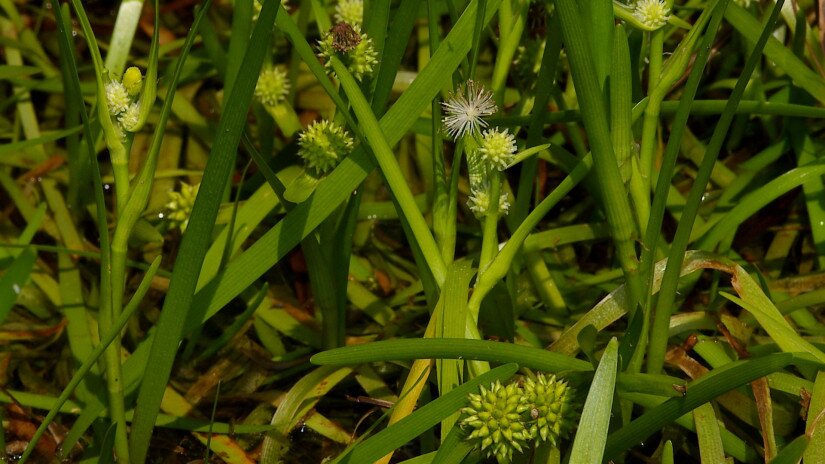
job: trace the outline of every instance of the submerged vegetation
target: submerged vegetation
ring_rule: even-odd
[[[825,201],[823,152],[825,64],[823,9],[813,0],[246,0],[81,2],[1,0],[0,133],[0,301],[3,425],[0,441],[8,459],[23,462],[430,463],[825,462],[825,420]]]

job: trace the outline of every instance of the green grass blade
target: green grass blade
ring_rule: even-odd
[[[521,366],[546,372],[573,371],[592,371],[592,366],[588,362],[533,347],[483,340],[459,339],[448,339],[401,339],[369,343],[339,348],[316,354],[310,359],[314,364],[325,365],[348,365],[368,362],[438,358],[443,359],[454,359],[477,360],[502,363],[518,362]]]
[[[129,445],[132,461],[140,464],[144,463],[155,421],[179,343],[183,336],[184,326],[189,314],[202,263],[211,237],[217,211],[230,175],[241,134],[246,121],[245,115],[250,103],[258,74],[239,75],[233,88],[231,99],[227,101],[195,204],[191,213],[189,225],[182,241],[171,281],[147,364],[152,366],[141,384]],[[269,1],[262,10],[259,22],[254,31],[242,65],[244,69],[260,69],[266,49],[272,30],[270,26],[281,3]],[[208,0],[197,16],[187,39],[187,45],[191,46],[200,21],[209,4]],[[175,72],[179,77],[187,46]]]
[[[770,464],[796,464],[800,462],[809,446],[811,439],[805,433],[795,439],[781,450],[770,462]],[[806,458],[804,462],[819,462],[821,461],[809,460]],[[816,449],[818,446],[814,446]]]
[[[750,360],[734,362],[716,369],[687,386],[685,396],[681,398],[673,398],[650,410],[626,426],[610,435],[606,446],[605,457],[609,459],[615,458],[621,452],[641,442],[667,424],[724,393],[783,368],[793,362],[794,356],[788,353],[781,353]]]
[[[607,116],[608,112],[592,59],[592,51],[584,32],[590,30],[582,22],[577,2],[573,0],[556,0],[556,8],[560,15],[565,45],[585,128],[590,142],[594,163],[594,168],[598,182],[605,212],[617,250],[617,255],[630,291],[631,307],[635,308],[637,302],[642,300],[642,288],[638,273],[638,262],[634,244],[632,238],[635,228],[630,206],[621,177],[612,144]],[[609,70],[610,54],[607,60]]]
[[[701,460],[702,463],[717,464],[725,464],[726,462],[719,426],[712,403],[705,403],[694,410],[693,415],[696,428]]]
[[[820,370],[817,375],[811,393],[811,397],[808,409],[805,433],[810,439],[816,443],[822,443],[825,438],[825,406],[825,371]],[[815,446],[807,449],[804,454],[804,462],[825,462],[825,447]]]
[[[762,32],[739,77],[725,109],[718,122],[706,150],[684,208],[669,252],[668,265],[663,278],[658,299],[652,309],[651,319],[650,340],[646,367],[649,373],[657,373],[662,369],[668,338],[667,331],[675,300],[682,260],[688,245],[692,228],[713,169],[734,118],[734,112],[745,91],[754,70],[761,59],[761,52],[768,40],[784,0],[778,0],[771,14],[766,20]]]
[[[459,427],[455,426],[449,429],[449,432],[440,445],[437,452],[431,462],[435,464],[459,464],[463,462],[469,453],[473,450],[474,444],[470,441],[465,439],[465,432]]]
[[[26,282],[28,281],[36,260],[36,253],[32,250],[28,248],[22,251],[0,277],[0,323],[4,322],[18,298],[17,298]]]
[[[825,80],[809,68],[776,38],[771,36],[772,28],[765,29],[763,25],[747,11],[733,1],[725,11],[725,18],[742,36],[745,40],[752,42],[754,37],[758,37],[764,32],[768,32],[770,38],[764,48],[764,55],[786,72],[792,79],[794,84],[804,89],[820,102],[825,104]]]
[[[618,340],[614,337],[608,344],[597,369],[586,400],[584,406],[571,453],[570,464],[601,464],[608,435],[618,366]]]

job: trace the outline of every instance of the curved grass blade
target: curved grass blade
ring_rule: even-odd
[[[629,424],[608,437],[605,453],[606,459],[613,459],[620,453],[644,440],[667,424],[724,393],[781,369],[792,363],[796,357],[789,353],[778,353],[755,359],[734,362],[716,369],[687,386],[684,398],[673,398],[650,410]]]
[[[271,423],[274,428],[264,440],[261,453],[261,462],[279,462],[289,450],[288,435],[302,417],[306,416],[319,400],[331,389],[352,372],[351,368],[339,368],[327,366],[319,368],[303,377],[291,388],[273,416]]]
[[[593,371],[590,363],[567,356],[532,347],[484,340],[438,338],[440,339],[402,339],[376,342],[333,349],[314,355],[311,359],[312,363],[320,365],[344,365],[383,361],[423,359],[460,359],[507,363],[515,362],[522,366],[546,372],[573,371]]]

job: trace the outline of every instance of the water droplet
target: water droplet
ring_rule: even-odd
[[[19,285],[15,283],[12,287],[15,294],[20,294],[21,290],[21,289]]]
[[[76,30],[72,30],[71,34],[72,34],[73,37],[77,37],[78,36],[78,32]]]
[[[158,214],[158,218],[161,219],[162,219],[166,216],[163,215],[165,214],[163,213],[162,212]]]
[[[109,184],[104,184],[103,188],[108,191],[111,187],[111,185]]]

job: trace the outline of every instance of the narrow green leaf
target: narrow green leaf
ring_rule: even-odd
[[[811,442],[811,438],[804,434],[795,439],[781,450],[770,462],[770,464],[798,464],[803,457]],[[806,458],[803,462],[821,462],[813,460],[810,461]],[[814,448],[820,447],[822,446],[814,446]]]
[[[732,1],[725,12],[725,18],[742,36],[746,40],[753,43],[754,39],[767,30],[769,38],[764,48],[764,55],[786,72],[792,78],[794,83],[808,92],[821,103],[825,103],[825,80],[807,66],[777,39],[771,36],[772,28],[765,29],[763,25],[746,10]]]
[[[74,374],[69,382],[63,389],[46,416],[41,422],[31,439],[19,462],[23,464],[35,449],[35,445],[68,400],[84,378],[96,364],[100,357],[108,347],[120,334],[138,307],[143,298],[148,291],[152,280],[160,267],[161,260],[159,256],[152,263],[149,269],[144,275],[130,302],[125,307],[119,318],[114,324],[109,333],[105,334],[101,341],[91,352]]]
[[[0,277],[0,323],[4,322],[17,300],[17,298],[23,287],[28,281],[36,260],[36,253],[28,247],[22,251],[15,259],[9,268]]]
[[[129,444],[132,461],[139,464],[144,462],[161,401],[190,310],[202,263],[210,241],[217,211],[232,169],[241,133],[246,121],[246,112],[250,104],[257,76],[250,73],[238,76],[231,98],[226,103],[195,204],[192,211],[187,232],[183,237],[172,277],[147,364],[152,366],[151,372],[146,375],[141,385]],[[266,49],[262,44],[268,43],[272,30],[271,25],[281,3],[270,0],[264,6],[243,61],[243,69],[260,69]],[[187,42],[190,47],[203,15],[210,5],[207,0],[193,23]],[[179,65],[175,72],[175,83],[179,77],[188,46],[185,46]]]
[[[401,339],[376,342],[339,348],[319,353],[310,358],[312,363],[320,365],[346,365],[382,361],[422,359],[454,359],[477,360],[502,363],[515,362],[522,366],[546,372],[573,371],[592,371],[592,366],[588,362],[533,347],[483,340],[459,339],[448,339]]]
[[[694,410],[693,415],[696,428],[701,460],[702,463],[717,464],[726,464],[724,451],[718,423],[712,403],[705,403]]]
[[[817,374],[812,392],[807,414],[805,433],[810,439],[816,443],[821,443],[825,442],[825,371],[821,370]],[[807,448],[804,454],[804,462],[825,462],[825,447],[819,446],[816,446]]]
[[[687,386],[685,396],[681,398],[672,398],[647,412],[626,426],[611,434],[608,438],[605,453],[605,458],[612,459],[620,453],[640,443],[665,425],[671,423],[681,416],[725,393],[785,367],[794,361],[794,356],[788,353],[781,353],[744,361],[737,361],[716,369]]]
[[[570,464],[601,464],[608,435],[618,366],[618,340],[614,337],[608,344],[597,369],[586,400],[583,409],[577,432],[574,441],[571,453]]]

